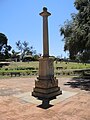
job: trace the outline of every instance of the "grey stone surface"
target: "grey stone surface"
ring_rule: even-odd
[[[25,92],[25,93],[17,95],[13,95],[16,97],[22,100],[22,101],[32,103],[37,105],[42,103],[41,100],[39,100],[31,95],[31,92]],[[77,94],[77,92],[63,91],[62,90],[62,95],[57,96],[57,99],[52,100],[49,102],[53,105],[54,105],[67,99]]]

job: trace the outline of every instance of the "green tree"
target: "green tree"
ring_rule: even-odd
[[[9,45],[7,45],[8,40],[6,36],[4,35],[6,34],[0,33],[0,59],[6,59],[10,57],[10,55],[9,51],[11,50],[11,46]]]
[[[21,42],[20,40],[16,42],[16,46],[20,52],[21,54],[21,58],[19,59],[24,59],[22,58],[26,55],[32,55],[36,53],[36,52],[37,51],[33,50],[33,46],[30,46],[29,48],[29,43],[27,41]]]
[[[63,24],[65,25],[61,27],[60,30],[61,35],[65,36],[64,37],[63,39],[65,43],[64,48],[65,51],[68,50],[70,55],[71,60],[72,59],[75,59],[78,53],[79,54],[82,56],[82,60],[85,61],[89,59],[90,59],[90,56],[88,57],[88,54],[90,54],[90,0],[75,0],[74,4],[76,9],[78,10],[78,13],[76,14],[71,14],[72,19],[70,20],[72,21],[68,21],[68,20]],[[87,57],[84,58],[84,56],[87,56]]]

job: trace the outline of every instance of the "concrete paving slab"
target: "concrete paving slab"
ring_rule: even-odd
[[[15,97],[19,98],[19,99],[23,101],[21,102],[25,102],[32,103],[38,105],[42,103],[42,102],[43,101],[39,100],[31,95],[31,92],[27,92],[17,95],[12,95]],[[53,105],[54,105],[62,101],[64,101],[64,100],[77,94],[77,92],[63,91],[62,90],[62,95],[57,96],[57,99],[55,99],[49,102],[52,104]]]

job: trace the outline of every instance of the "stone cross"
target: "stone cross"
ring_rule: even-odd
[[[49,57],[49,46],[48,33],[48,16],[52,15],[50,14],[52,13],[47,12],[47,8],[45,7],[44,6],[43,10],[44,11],[39,14],[43,17],[43,57]]]

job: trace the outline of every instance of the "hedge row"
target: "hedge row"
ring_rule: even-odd
[[[37,75],[38,73],[38,71],[34,70],[31,71],[27,70],[28,71],[22,70],[24,71],[20,70],[17,71],[15,70],[11,71],[0,71],[0,75],[3,76],[7,75],[8,76],[12,76],[10,77],[15,76],[19,76],[23,75],[21,76],[33,75]]]

